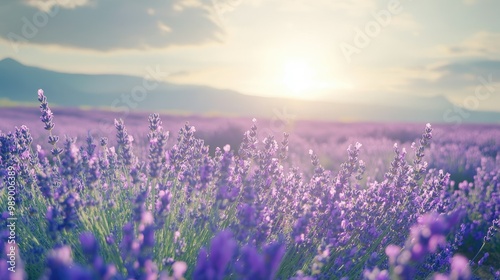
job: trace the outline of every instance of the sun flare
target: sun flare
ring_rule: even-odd
[[[292,60],[285,63],[284,67],[283,78],[283,84],[285,88],[295,94],[304,92],[311,89],[315,85],[313,80],[314,76],[314,70],[307,61],[296,60]]]

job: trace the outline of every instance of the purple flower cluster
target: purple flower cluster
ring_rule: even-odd
[[[17,183],[15,198],[8,199],[7,180],[0,180],[0,207],[7,210],[9,199],[15,202],[17,215],[16,274],[10,274],[4,254],[0,268],[1,279],[131,279],[297,279],[451,279],[500,278],[498,253],[500,220],[500,160],[499,129],[488,136],[466,133],[442,134],[443,127],[427,125],[420,136],[411,125],[379,128],[375,125],[347,125],[324,126],[318,129],[306,121],[297,133],[277,135],[262,135],[255,118],[248,131],[240,130],[241,144],[232,142],[218,146],[199,135],[208,135],[206,127],[184,123],[176,134],[163,128],[173,126],[172,117],[162,120],[157,113],[143,118],[128,117],[126,128],[124,120],[115,120],[116,135],[100,135],[92,131],[83,131],[74,137],[54,135],[54,116],[43,91],[38,92],[43,127],[30,131],[27,126],[16,127],[13,133],[0,133],[0,174],[6,179],[10,169]],[[5,225],[0,232],[2,250],[10,249]],[[57,129],[69,134],[58,114]],[[9,214],[5,212],[0,222],[7,226]]]
[[[237,275],[238,279],[253,279],[258,280],[273,279],[280,265],[285,252],[285,247],[282,243],[276,242],[265,245],[261,254],[256,248],[251,245],[246,245],[238,249],[238,243],[233,237],[230,231],[226,230],[220,232],[212,239],[209,252],[203,248],[200,249],[195,270],[193,275],[193,279],[221,280],[228,275]]]
[[[419,218],[417,224],[411,227],[410,231],[410,235],[403,248],[397,245],[392,244],[386,247],[385,252],[389,259],[390,271],[391,278],[402,279],[414,279],[417,273],[416,268],[416,264],[423,262],[428,255],[435,252],[446,245],[446,236],[461,217],[461,211],[457,211],[449,215],[427,214]],[[372,279],[374,275],[373,272],[365,272],[366,278]],[[378,271],[379,274],[386,275],[390,275],[385,271]]]

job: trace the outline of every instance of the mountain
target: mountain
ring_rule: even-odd
[[[16,102],[37,102],[36,95],[37,89],[41,88],[45,91],[50,103],[61,106],[108,108],[119,110],[135,110],[180,112],[194,114],[211,114],[216,113],[222,115],[256,117],[283,118],[308,119],[354,121],[429,122],[437,123],[448,122],[455,122],[459,119],[464,122],[477,122],[500,123],[500,113],[492,112],[471,112],[466,118],[462,118],[447,99],[441,96],[433,97],[416,97],[382,98],[361,102],[346,103],[319,101],[309,101],[280,98],[272,98],[244,95],[234,91],[194,85],[181,85],[162,82],[144,93],[137,92],[136,99],[132,98],[132,90],[143,85],[143,78],[134,76],[106,74],[98,75],[62,73],[24,65],[10,58],[0,60],[0,98]]]

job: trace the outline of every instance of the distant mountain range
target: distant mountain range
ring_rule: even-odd
[[[37,89],[41,88],[45,91],[50,103],[59,106],[106,108],[118,110],[135,110],[198,114],[202,115],[213,114],[232,116],[279,118],[291,117],[297,119],[305,119],[347,121],[369,121],[453,123],[459,120],[465,122],[500,123],[500,112],[466,112],[470,115],[460,115],[445,97],[439,96],[429,98],[410,96],[385,98],[377,100],[346,103],[300,100],[281,98],[273,98],[245,95],[234,91],[194,85],[181,85],[162,82],[144,94],[138,91],[134,99],[131,93],[136,86],[143,87],[143,77],[107,74],[98,75],[62,73],[25,65],[9,58],[0,61],[0,97],[4,102],[27,103],[37,103]],[[124,99],[122,95],[129,96],[129,100]]]

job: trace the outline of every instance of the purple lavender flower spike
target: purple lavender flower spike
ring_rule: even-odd
[[[83,252],[88,255],[93,256],[97,254],[98,250],[98,245],[96,240],[93,234],[89,232],[84,232],[79,237]]]
[[[44,128],[47,130],[51,131],[54,127],[53,118],[53,114],[51,110],[48,105],[46,95],[45,97],[44,92],[41,88],[38,91],[38,99],[41,103],[40,108],[42,115],[40,118],[42,122],[43,122],[45,126]]]
[[[91,272],[79,266],[74,264],[71,255],[71,250],[69,246],[64,246],[52,250],[49,254],[47,258],[47,266],[48,270],[46,274],[46,279],[55,280],[71,279],[86,280],[92,280],[93,276]]]
[[[266,264],[265,269],[265,279],[273,279],[280,266],[283,257],[285,253],[285,248],[284,244],[280,243],[273,243],[268,245],[264,249],[264,260]]]
[[[226,230],[221,232],[220,232],[211,240],[209,255],[205,249],[200,250],[196,267],[193,275],[193,279],[220,280],[224,278],[226,268],[233,256],[237,247],[236,241],[234,240],[230,231]]]

